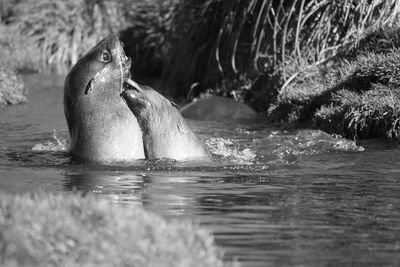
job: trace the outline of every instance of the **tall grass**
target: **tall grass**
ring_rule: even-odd
[[[171,31],[171,22],[170,18],[175,4],[180,0],[167,1],[153,0],[132,1],[126,0],[73,0],[69,1],[57,0],[40,0],[36,1],[22,0],[14,0],[10,1],[0,0],[1,5],[0,12],[0,20],[16,34],[30,40],[31,46],[41,60],[40,64],[42,69],[46,69],[50,66],[61,72],[65,71],[73,64],[88,50],[103,38],[111,33],[120,33],[128,54],[135,62],[136,71],[147,72],[160,72],[164,56],[169,48],[168,35]]]
[[[40,69],[39,66],[40,58],[38,54],[34,44],[31,39],[21,35],[18,31],[17,25],[7,25],[0,22],[0,66],[3,65],[10,69],[21,71],[37,71]]]
[[[6,19],[10,17],[12,14],[13,8],[18,2],[18,0],[0,0],[0,23],[5,23]]]
[[[100,40],[110,33],[116,32],[125,26],[125,18],[122,11],[122,1],[92,0],[73,0],[69,1],[55,0],[38,0],[36,1],[21,1],[13,8],[13,12],[11,16],[8,20],[10,24],[17,25],[19,33],[24,36],[29,37],[37,48],[37,52],[42,60],[42,67],[50,65],[55,66],[58,70],[62,70],[74,63],[78,60],[80,56],[93,46]]]
[[[341,1],[329,0],[236,0],[229,1],[217,0],[205,0],[201,1],[189,0],[180,2],[176,10],[174,21],[176,28],[176,41],[170,54],[168,67],[164,73],[165,80],[176,80],[180,77],[180,85],[187,88],[194,82],[200,82],[209,85],[224,79],[257,71],[264,72],[263,68],[257,62],[260,57],[271,56],[272,71],[281,70],[283,78],[283,88],[295,78],[307,66],[318,65],[337,53],[341,49],[357,41],[367,31],[374,28],[392,23],[397,20],[400,7],[400,2],[393,0],[345,0]]]
[[[128,56],[132,58],[133,62],[133,72],[135,76],[160,76],[165,56],[171,48],[169,36],[172,32],[172,16],[175,6],[180,0],[171,0],[167,1],[153,0],[144,0],[140,1],[133,1],[125,11],[125,16],[127,19],[128,27],[121,32],[121,38],[125,45],[125,50]]]

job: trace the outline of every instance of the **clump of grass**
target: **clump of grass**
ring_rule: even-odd
[[[223,266],[219,253],[209,233],[188,222],[167,221],[138,207],[120,207],[110,205],[107,201],[97,199],[93,196],[85,196],[39,192],[21,195],[0,194],[0,263],[5,266]]]
[[[391,50],[384,54],[372,52],[362,54],[352,61],[343,61],[337,69],[336,79],[332,79],[330,83],[335,84],[333,89],[350,88],[357,91],[362,91],[369,90],[372,84],[377,83],[385,84],[395,86],[400,86],[400,48],[389,49]]]
[[[332,102],[334,93],[341,90],[346,90],[354,92],[362,93],[371,89],[375,83],[390,86],[394,88],[400,86],[400,48],[395,48],[386,53],[379,53],[369,52],[360,54],[355,60],[350,61],[342,60],[329,67],[319,67],[319,72],[315,72],[310,78],[311,82],[307,83],[308,86],[304,87],[300,86],[296,83],[288,90],[286,90],[284,96],[290,95],[289,99],[283,99],[283,102],[288,102],[296,104],[301,111],[299,119],[303,121],[312,119],[314,112],[322,105],[326,105]]]
[[[324,66],[319,66],[318,71],[308,71],[310,81],[305,88],[297,83],[293,83],[293,87],[289,86],[280,94],[278,104],[271,114],[272,119],[278,117],[283,118],[288,122],[295,122],[310,123],[315,127],[333,133],[337,133],[350,138],[361,138],[380,137],[399,138],[399,126],[400,114],[398,108],[400,102],[398,90],[400,83],[400,43],[391,42],[390,48],[384,50],[379,47],[367,47],[365,44],[360,52],[354,51],[356,58],[351,57],[344,59],[340,56],[338,61]],[[391,36],[391,40],[397,40],[399,36]],[[380,36],[389,36],[383,32]],[[289,114],[296,114],[296,116],[289,116]],[[396,31],[399,35],[400,31]]]
[[[389,52],[392,48],[400,47],[400,27],[399,29],[396,24],[391,26],[385,26],[370,30],[364,33],[362,38],[354,42],[349,44],[349,47],[338,52],[338,57],[348,60],[355,60],[357,56],[371,52],[380,54]]]
[[[45,70],[51,69],[60,72],[65,72],[72,65],[85,53],[102,39],[111,33],[120,33],[125,44],[126,52],[135,62],[135,73],[151,73],[160,74],[162,65],[165,55],[169,49],[168,32],[172,32],[170,19],[175,3],[180,0],[168,1],[149,0],[134,2],[123,0],[112,1],[108,0],[77,0],[67,1],[55,0],[23,1],[14,0],[13,4],[5,3],[0,11],[0,18],[10,30],[13,35],[23,36],[29,41],[29,46],[37,56],[36,69]]]
[[[342,90],[334,94],[333,102],[331,106],[322,106],[316,113],[314,118],[315,126],[331,132],[339,133],[346,137],[355,138],[366,138],[379,137],[400,138],[400,93],[396,87],[380,84],[374,84],[369,91],[362,93],[353,92],[346,90]]]

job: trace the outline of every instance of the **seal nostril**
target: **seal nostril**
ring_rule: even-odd
[[[87,95],[89,91],[90,91],[92,86],[92,81],[93,83],[94,79],[93,77],[88,83],[86,86],[84,93],[86,95]]]

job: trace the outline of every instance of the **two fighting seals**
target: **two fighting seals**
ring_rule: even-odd
[[[192,158],[208,158],[207,154],[203,146],[188,127],[177,109],[166,99],[151,88],[143,88],[130,80],[130,72],[131,60],[127,58],[117,35],[111,35],[100,42],[75,64],[66,78],[64,88],[64,109],[70,135],[70,151],[72,155],[85,162],[100,162],[131,161],[144,158],[170,158],[180,160]],[[126,88],[129,92],[123,93]]]

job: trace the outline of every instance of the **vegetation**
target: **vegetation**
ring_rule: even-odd
[[[171,48],[170,36],[173,31],[172,14],[179,0],[160,1],[160,0],[144,0],[140,1],[132,1],[126,9],[126,15],[128,27],[121,31],[121,38],[125,45],[125,51],[129,57],[133,59],[133,67],[132,71],[135,76],[155,76],[160,77],[165,59]]]
[[[386,136],[392,138],[400,138],[400,110],[399,105],[400,97],[400,93],[396,87],[388,86],[380,84],[373,84],[371,90],[363,93],[358,93],[346,90],[341,90],[333,95],[333,103],[327,106],[325,105],[321,106],[314,115],[314,122],[316,126],[329,132],[339,133],[348,137],[357,138],[366,138]]]
[[[396,111],[392,108],[396,99],[398,48],[400,44],[399,16],[400,4],[397,0],[254,0],[248,1],[196,0],[144,0],[140,1],[80,0],[66,1],[42,0],[37,1],[17,0],[8,1],[0,0],[0,44],[0,62],[19,70],[35,70],[52,69],[65,72],[84,53],[102,38],[112,32],[119,32],[127,53],[134,61],[132,72],[136,78],[146,76],[159,76],[175,96],[186,96],[190,99],[204,93],[228,96],[247,103],[259,112],[263,112],[270,122],[288,123],[313,126],[350,137],[385,136],[397,137]],[[384,130],[376,130],[377,125],[385,125]],[[333,121],[339,122],[337,126],[330,126]],[[358,99],[357,103],[347,100]],[[374,99],[381,102],[373,104]],[[356,117],[359,112],[364,115]]]
[[[198,1],[190,0],[180,2],[174,14],[174,23],[181,26],[176,31],[176,40],[170,53],[168,68],[164,73],[164,79],[176,81],[184,88],[188,88],[192,83],[199,82],[205,87],[214,87],[218,85],[228,92],[239,89],[231,87],[238,86],[236,82],[227,84],[222,82],[229,80],[239,81],[246,80],[250,83],[261,73],[274,76],[277,71],[282,78],[279,92],[283,89],[300,74],[302,70],[312,66],[321,64],[334,55],[342,48],[359,39],[366,31],[384,24],[391,24],[397,17],[397,11],[400,4],[394,0],[388,1],[379,0],[365,1],[344,0],[346,1],[282,0],[224,1],[218,0]],[[243,89],[249,88],[243,85]]]
[[[85,197],[69,194],[39,192],[21,195],[0,194],[0,261],[2,266],[161,266],[224,266],[210,233],[188,222],[168,222],[161,218],[138,207],[119,207],[90,195]]]
[[[0,22],[0,66],[5,66],[12,70],[17,70],[30,72],[31,71],[40,71],[40,59],[39,55],[30,39],[18,33],[17,25],[5,25]]]
[[[350,138],[364,138],[379,137],[400,138],[399,122],[400,116],[398,109],[399,104],[400,68],[400,49],[398,41],[400,32],[391,28],[382,28],[377,32],[371,32],[359,43],[366,44],[369,39],[370,46],[364,45],[363,49],[357,50],[357,55],[347,57],[313,71],[308,71],[308,77],[301,83],[295,83],[282,92],[276,104],[270,114],[270,118],[287,122],[309,125],[333,133],[337,133]],[[374,45],[378,42],[385,44],[385,47]]]
[[[86,52],[105,36],[124,27],[125,22],[121,6],[119,2],[98,0],[88,1],[81,0],[65,1],[39,0],[37,1],[19,1],[14,7],[10,16],[5,20],[9,25],[18,25],[17,33],[30,39],[36,49],[35,53],[39,55],[42,70],[49,65],[53,67],[60,69],[70,66],[76,62],[82,54]]]

